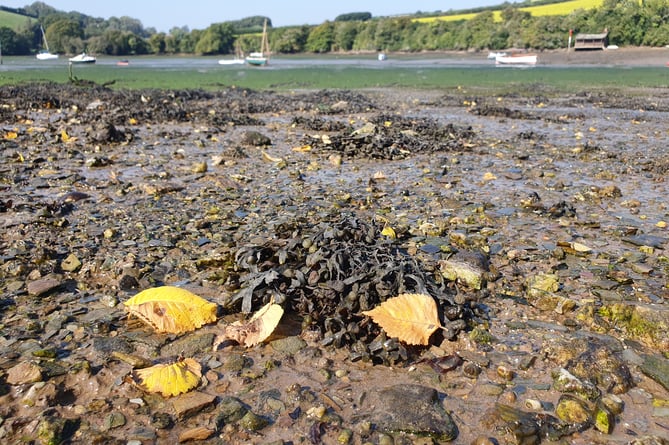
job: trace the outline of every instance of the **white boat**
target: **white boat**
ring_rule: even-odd
[[[59,55],[51,53],[50,52],[48,44],[43,27],[40,25],[44,45],[44,49],[36,54],[36,58],[39,60],[54,60],[59,58]]]
[[[82,64],[91,64],[96,62],[96,57],[92,56],[89,55],[84,52],[76,56],[69,58],[69,62],[71,63]]]
[[[536,65],[537,61],[537,55],[533,54],[521,54],[515,55],[511,55],[503,56],[497,56],[495,59],[496,65],[504,65],[527,66],[532,66]]]
[[[265,20],[263,28],[261,43],[261,47],[260,52],[253,52],[248,55],[245,59],[246,63],[256,66],[264,66],[269,64],[269,45],[267,35],[267,20]]]
[[[244,64],[245,62],[241,49],[238,43],[235,46],[235,55],[233,59],[222,59],[218,60],[218,64],[223,65],[229,65]]]
[[[233,59],[222,59],[218,60],[218,64],[223,65],[229,65],[244,64],[246,60],[239,58],[235,58]]]
[[[494,60],[498,57],[503,57],[507,56],[507,53],[505,52],[496,52],[490,51],[487,57],[487,58],[493,60]]]

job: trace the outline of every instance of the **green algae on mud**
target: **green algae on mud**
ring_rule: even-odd
[[[107,85],[115,89],[195,89],[216,90],[231,87],[281,91],[331,89],[369,89],[382,88],[467,90],[474,89],[484,94],[502,94],[512,92],[531,95],[541,85],[543,94],[607,89],[663,88],[669,85],[665,67],[633,66],[540,66],[529,69],[500,68],[485,64],[462,65],[426,64],[391,66],[356,65],[352,64],[318,65],[291,67],[272,67],[261,69],[242,66],[238,68],[220,68],[212,58],[210,66],[201,62],[192,66],[186,62],[166,68],[157,63],[139,63],[121,68],[115,65],[102,63],[92,66],[74,68],[73,76],[81,81]],[[22,68],[22,61],[16,61],[0,71],[0,86],[43,81],[67,83],[69,78],[67,65],[53,64],[38,68]]]

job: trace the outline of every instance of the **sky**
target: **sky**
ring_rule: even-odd
[[[158,31],[168,32],[171,28],[187,26],[190,30],[206,28],[212,23],[236,20],[255,15],[269,16],[274,27],[297,25],[314,25],[335,19],[338,15],[353,12],[369,12],[374,16],[385,16],[422,11],[426,12],[456,10],[475,7],[501,4],[505,0],[456,0],[450,1],[422,0],[409,1],[391,0],[373,0],[369,1],[349,0],[236,0],[105,0],[101,1],[79,0],[40,0],[54,8],[68,12],[75,11],[91,16],[104,18],[128,16],[140,20],[145,28],[154,28]],[[9,1],[0,0],[0,5],[11,7],[22,7],[32,4],[32,0]]]

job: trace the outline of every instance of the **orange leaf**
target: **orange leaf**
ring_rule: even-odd
[[[363,312],[383,328],[389,336],[396,337],[407,344],[422,345],[428,345],[430,336],[441,326],[438,316],[437,304],[432,296],[421,294],[403,294],[387,300],[372,310]]]
[[[128,312],[150,325],[159,333],[182,333],[192,331],[208,323],[216,321],[216,315],[217,305],[206,300],[184,289],[170,286],[163,286],[144,290],[124,303]]]

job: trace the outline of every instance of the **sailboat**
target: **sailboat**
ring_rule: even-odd
[[[248,64],[256,66],[266,66],[269,62],[269,46],[267,34],[267,19],[265,19],[263,27],[263,31],[262,35],[260,52],[253,52],[248,55],[245,59]]]
[[[41,32],[43,40],[44,45],[44,49],[39,52],[35,55],[38,60],[54,60],[59,58],[58,54],[54,54],[50,53],[48,44],[43,27],[40,25]]]
[[[244,64],[245,62],[238,40],[235,45],[235,55],[233,59],[219,59],[217,64],[226,65]]]

